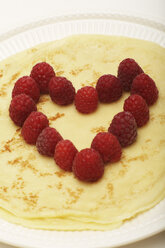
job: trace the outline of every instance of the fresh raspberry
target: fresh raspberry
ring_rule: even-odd
[[[66,171],[72,171],[73,161],[76,154],[78,152],[76,148],[70,140],[61,140],[57,145],[55,149],[54,158],[55,161],[58,166],[62,169]]]
[[[138,94],[142,96],[145,100],[148,105],[151,105],[155,103],[158,98],[158,90],[155,83],[147,74],[143,73],[139,75],[138,75],[133,81],[131,89],[131,94]]]
[[[28,144],[36,144],[37,139],[39,135],[42,131],[43,129],[49,125],[49,122],[47,118],[44,114],[40,112],[35,111],[31,113],[26,120],[23,125],[21,133],[23,137]]]
[[[54,154],[55,148],[57,144],[61,139],[62,141],[62,136],[58,133],[56,129],[49,127],[45,127],[39,135],[36,142],[36,146],[40,154],[48,156],[52,156],[53,158]]]
[[[82,181],[93,182],[99,180],[102,176],[104,172],[104,165],[101,157],[99,153],[95,150],[91,148],[86,148],[77,153],[73,162],[73,168],[72,168],[75,175],[78,179]]]
[[[126,111],[131,112],[135,119],[138,127],[140,127],[144,125],[148,122],[149,118],[149,110],[148,106],[143,98],[139,95],[133,94],[126,99],[124,103],[124,111]]]
[[[132,82],[133,80],[138,74],[143,73],[143,71],[139,65],[138,65],[134,59],[128,58],[126,59],[125,59],[119,64],[118,71],[118,77],[120,80],[122,84],[123,88],[123,90],[128,91],[130,91]]]
[[[75,96],[75,105],[77,110],[82,113],[90,113],[96,110],[98,103],[98,96],[97,92],[95,88],[90,86],[85,86],[78,90]]]
[[[15,96],[23,93],[30,96],[35,102],[38,102],[40,96],[40,92],[39,88],[37,84],[33,78],[29,76],[24,76],[20,78],[16,81],[16,82],[13,89],[12,93],[12,97],[16,97]]]
[[[108,130],[108,131],[116,136],[122,147],[125,147],[130,145],[136,140],[137,134],[137,125],[135,119],[131,113],[123,111],[115,115],[112,121]]]
[[[49,93],[52,100],[53,101],[58,104],[61,105],[67,105],[72,103],[74,99],[75,95],[75,89],[70,81],[68,80],[64,77],[54,77],[50,80],[49,85]]]
[[[99,78],[97,82],[96,88],[100,102],[107,103],[113,102],[117,100],[121,97],[122,93],[122,85],[119,79],[116,77],[112,75],[108,74],[109,75],[104,75]]]
[[[112,134],[108,132],[99,132],[94,138],[92,142],[91,147],[92,148],[99,152],[104,162],[104,163],[111,162],[116,162],[120,160],[122,152],[120,143],[119,142],[117,138]]]
[[[32,69],[30,76],[35,80],[38,85],[40,89],[40,92],[43,93],[47,93],[49,92],[48,87],[49,82],[51,78],[55,76],[55,73],[53,67],[48,64],[49,63],[43,62],[39,62],[41,63],[36,64]]]
[[[9,113],[10,117],[16,125],[21,126],[22,126],[24,122],[29,115],[32,111],[36,111],[37,109],[35,103],[31,97],[25,94],[21,94],[16,96],[15,95],[11,101],[9,109]]]

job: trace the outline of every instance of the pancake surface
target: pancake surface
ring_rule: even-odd
[[[165,59],[165,52],[163,48],[156,44],[146,41],[120,37],[88,35],[77,35],[58,41],[42,44],[26,51],[20,53],[0,62],[0,121],[1,125],[0,134],[0,216],[12,222],[33,228],[60,230],[109,230],[120,226],[124,220],[131,218],[159,203],[165,196],[165,113],[164,109],[165,103],[165,73],[164,69]],[[101,75],[106,74],[117,75],[117,69],[120,62],[127,57],[135,59],[145,72],[155,81],[159,91],[158,101],[150,109],[150,121],[143,127],[138,129],[138,137],[136,142],[128,148],[123,149],[123,155],[121,161],[117,163],[106,165],[104,176],[96,183],[84,183],[77,180],[73,174],[60,170],[52,158],[41,156],[37,151],[36,147],[26,144],[20,134],[21,130],[9,118],[8,110],[11,99],[11,93],[15,82],[19,77],[30,74],[32,66],[41,61],[46,61],[53,66],[57,76],[64,76],[71,81],[77,90],[83,86],[90,85],[94,86]],[[49,95],[42,95],[37,106],[38,110],[46,114],[50,122],[50,126],[56,128],[65,139],[69,139],[74,143],[78,150],[89,147],[96,133],[100,131],[106,131],[114,115],[123,110],[123,103],[129,94],[125,93],[118,101],[110,104],[100,104],[97,110],[92,114],[84,115],[77,112],[73,104],[66,107],[59,106],[51,101]]]

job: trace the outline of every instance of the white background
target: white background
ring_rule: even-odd
[[[134,15],[137,15],[145,18],[149,18],[159,22],[160,21],[165,23],[165,0],[48,0],[44,1],[40,0],[0,0],[0,35],[9,31],[15,28],[29,23],[43,19],[52,17],[56,15],[60,15],[72,13],[104,12],[105,11]],[[145,240],[132,244],[122,247],[125,248],[137,248],[141,247],[148,248],[165,248],[165,232],[163,232]],[[0,248],[12,248],[12,246],[7,245],[0,243]]]

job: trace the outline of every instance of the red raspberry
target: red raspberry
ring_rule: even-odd
[[[91,147],[92,148],[99,152],[104,162],[104,163],[111,162],[116,162],[120,160],[122,152],[120,143],[119,142],[116,137],[112,134],[108,132],[99,132],[94,138],[92,142]]]
[[[158,90],[155,83],[147,74],[143,73],[139,75],[138,75],[133,81],[131,89],[131,94],[138,94],[142,96],[145,100],[148,105],[151,105],[155,103],[158,98]]]
[[[75,95],[75,89],[70,81],[68,80],[64,77],[54,77],[50,80],[49,85],[49,93],[52,100],[53,101],[58,104],[61,105],[67,105],[72,103],[74,99]]]
[[[75,105],[77,110],[82,113],[90,113],[96,110],[98,103],[98,95],[96,89],[90,86],[85,86],[78,90],[76,95],[75,98]]]
[[[55,73],[53,67],[48,64],[49,63],[43,62],[39,62],[41,63],[36,64],[32,69],[30,76],[35,80],[38,85],[40,89],[40,92],[43,93],[47,93],[49,92],[48,87],[49,82],[51,78],[55,76]]]
[[[109,74],[110,75],[104,75],[99,78],[97,82],[96,89],[98,93],[98,95],[100,102],[107,103],[109,103],[117,100],[121,97],[122,93],[122,85],[120,81],[117,77],[114,76]]]
[[[49,127],[45,127],[39,135],[36,142],[36,146],[40,154],[48,156],[52,156],[53,157],[55,149],[56,146],[59,141],[62,140],[62,136],[56,131],[56,129]]]
[[[40,91],[38,86],[34,79],[29,76],[24,76],[20,78],[16,81],[16,82],[12,92],[12,97],[16,97],[15,96],[23,93],[30,96],[35,102],[38,102],[40,95]]]
[[[21,94],[16,96],[11,100],[11,101],[9,109],[9,113],[10,117],[16,125],[21,126],[22,126],[24,122],[29,115],[32,111],[36,111],[37,109],[35,103],[31,97],[25,94]]]
[[[75,175],[78,179],[82,181],[93,182],[99,180],[102,176],[104,172],[104,165],[101,157],[99,153],[95,150],[91,148],[86,148],[77,153],[73,162],[73,171]]]
[[[149,110],[148,106],[143,98],[139,95],[138,95],[135,94],[130,96],[125,100],[124,105],[124,111],[128,111],[131,112],[135,119],[138,127],[140,127],[144,125],[148,122],[149,118]]]
[[[131,113],[123,111],[115,115],[112,121],[108,130],[108,131],[116,136],[122,147],[125,147],[130,145],[136,140],[137,134],[137,125],[135,119]]]
[[[37,139],[39,135],[42,131],[43,129],[49,125],[49,122],[47,118],[44,114],[40,112],[35,111],[31,113],[26,120],[23,125],[21,133],[26,142],[30,144],[36,144]]]
[[[72,171],[73,161],[76,154],[78,152],[76,148],[70,140],[61,140],[57,145],[55,149],[54,158],[55,161],[58,166],[62,169],[66,171]]]
[[[139,65],[138,65],[134,59],[128,58],[126,59],[125,59],[119,64],[118,71],[118,77],[120,80],[123,86],[123,90],[128,91],[130,91],[132,82],[133,80],[138,74],[143,73],[143,71]]]

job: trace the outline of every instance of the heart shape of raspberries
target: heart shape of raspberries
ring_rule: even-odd
[[[15,84],[12,93],[12,98],[9,109],[9,113],[10,117],[15,124],[22,127],[21,133],[25,141],[29,144],[36,145],[38,152],[42,155],[54,157],[56,164],[62,169],[66,171],[73,171],[74,175],[81,181],[92,182],[99,180],[102,176],[104,172],[104,164],[117,162],[121,159],[122,153],[122,147],[127,147],[136,141],[137,133],[137,127],[141,127],[147,123],[149,119],[149,106],[155,103],[158,97],[158,90],[153,80],[148,75],[144,73],[142,69],[133,58],[127,58],[119,64],[117,77],[113,75],[109,74],[101,76],[98,80],[95,88],[90,86],[83,87],[76,92],[72,83],[64,77],[57,77],[52,66],[45,62],[41,62],[35,65],[32,69],[30,76],[25,76],[18,79]],[[91,143],[91,148],[85,148],[79,152],[72,142],[63,138],[55,128],[49,127],[49,120],[45,115],[37,110],[36,104],[39,99],[41,93],[49,93],[52,101],[59,105],[66,105],[74,103],[76,110],[83,114],[89,114],[97,110],[99,102],[106,103],[110,103],[116,101],[122,96],[123,90],[131,92],[131,95],[124,101],[123,111],[116,114],[111,122],[107,132],[99,132],[94,138]]]

